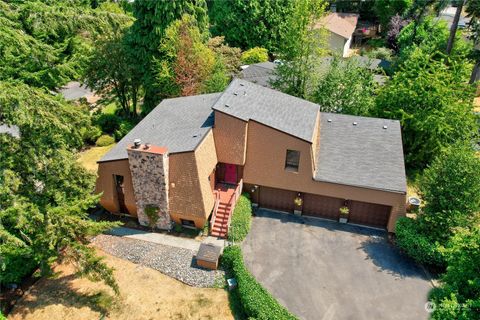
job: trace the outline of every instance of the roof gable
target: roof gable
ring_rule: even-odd
[[[234,79],[228,87],[212,107],[213,109],[227,114],[245,121],[253,120],[306,141],[312,143],[319,106],[311,102],[285,94],[281,92],[271,89],[240,79]]]

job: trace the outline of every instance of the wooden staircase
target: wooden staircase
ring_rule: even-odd
[[[210,223],[211,227],[211,235],[217,237],[222,238],[226,238],[228,231],[232,215],[237,201],[241,193],[243,185],[242,181],[237,185],[232,185],[220,184],[216,186],[216,190],[214,191],[215,197],[215,205]]]
[[[229,216],[231,213],[230,209],[231,207],[230,203],[220,202],[218,207],[217,210],[215,218],[211,227],[211,235],[214,236],[222,238],[226,238],[228,232],[229,222]]]

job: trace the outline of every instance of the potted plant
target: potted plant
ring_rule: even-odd
[[[340,213],[339,223],[347,223],[348,219],[349,212],[349,208],[346,206],[344,206],[339,209]]]

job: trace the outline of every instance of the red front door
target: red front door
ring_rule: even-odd
[[[225,181],[226,183],[235,184],[237,183],[237,176],[236,165],[230,164],[225,164]]]

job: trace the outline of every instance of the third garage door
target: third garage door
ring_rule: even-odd
[[[261,186],[260,189],[259,204],[261,207],[287,212],[293,213],[295,206],[294,200],[296,196],[296,192],[287,190],[265,187]]]
[[[312,194],[304,194],[303,209],[303,214],[305,215],[324,218],[338,220],[339,216],[339,210],[344,204],[344,200],[342,199]]]
[[[351,201],[350,204],[349,222],[359,224],[382,228],[386,228],[388,223],[391,207],[383,205],[363,202],[357,201]]]

